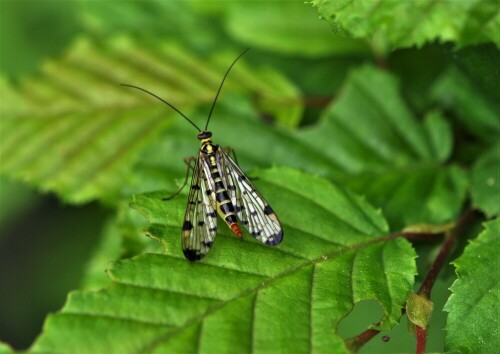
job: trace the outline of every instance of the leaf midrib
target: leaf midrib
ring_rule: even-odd
[[[370,246],[377,243],[389,241],[399,236],[395,233],[352,246],[347,246],[340,250],[328,252],[314,259],[308,260],[277,275],[261,282],[257,287],[247,289],[235,296],[227,300],[221,300],[221,302],[209,308],[202,314],[186,321],[183,325],[179,326],[173,330],[159,336],[138,352],[143,353],[147,353],[152,351],[164,341],[172,337],[177,333],[199,322],[203,323],[203,320],[225,306],[225,305],[238,300],[253,293],[257,294],[262,289],[266,288],[275,282],[292,275],[310,266],[314,266],[323,262],[326,262],[349,251],[358,250],[362,248]],[[214,266],[225,270],[225,268],[215,265]],[[255,301],[252,308],[255,309]],[[162,290],[166,291],[170,290]]]

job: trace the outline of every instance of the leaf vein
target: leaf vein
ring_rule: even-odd
[[[259,282],[259,285],[253,288],[246,289],[240,293],[209,308],[202,314],[200,316],[189,319],[175,330],[158,336],[152,340],[146,349],[146,351],[153,351],[163,341],[167,340],[178,332],[197,322],[202,321],[211,314],[219,310],[227,304],[249,295],[267,287],[273,283],[298,272],[309,266],[327,261],[333,258],[353,250],[358,250],[365,247],[382,242],[387,242],[399,236],[396,234],[390,234],[392,235],[382,237],[350,247],[346,247],[341,250],[326,253],[316,258],[298,265],[279,274],[263,282]],[[352,281],[352,271],[351,274],[351,285]]]
[[[266,181],[266,182],[279,188],[283,189],[307,200],[319,208],[325,211],[339,221],[350,227],[352,229],[358,232],[363,234],[364,230],[359,229],[357,226],[343,219],[338,215],[334,213],[334,212],[323,205],[317,202],[315,199],[311,198],[309,194],[299,193],[297,189],[292,189],[280,184],[276,183],[272,181]],[[319,237],[319,235],[314,235],[318,238],[325,241],[330,242],[330,240]]]
[[[198,294],[189,293],[176,290],[172,290],[158,287],[147,286],[136,284],[138,283],[126,282],[127,281],[113,279],[113,280],[116,284],[120,284],[125,286],[129,286],[135,288],[148,290],[157,291],[191,297],[200,299],[204,300],[219,301],[223,300],[220,298],[207,296],[203,296]],[[170,256],[166,256],[164,257],[168,257]]]

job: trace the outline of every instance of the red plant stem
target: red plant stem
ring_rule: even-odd
[[[416,326],[416,337],[417,341],[416,354],[424,354],[425,352],[426,343],[427,333],[426,329],[419,326]]]
[[[375,329],[368,329],[356,336],[348,339],[347,341],[346,339],[346,344],[348,348],[351,352],[356,352],[365,344],[375,336],[380,333],[380,331]],[[374,325],[376,326],[380,325],[380,321]]]
[[[417,293],[429,299],[432,288],[443,265],[450,253],[456,241],[457,237],[463,230],[475,214],[475,210],[469,210],[459,217],[456,225],[449,233],[443,244],[439,253],[431,267],[425,279]],[[360,348],[381,331],[374,329],[369,329],[356,336],[350,338],[346,340],[346,344],[349,350],[356,353]],[[427,333],[427,329],[416,326],[416,331],[417,343],[416,354],[422,354],[425,352]],[[387,236],[387,241],[398,237],[402,237],[411,240],[425,239],[431,237],[435,237],[435,234],[409,233],[399,232]],[[380,322],[374,325],[376,326],[380,325]],[[403,313],[405,312],[403,308]]]
[[[441,269],[448,257],[455,244],[458,235],[461,233],[475,213],[473,210],[469,210],[462,215],[461,215],[457,222],[456,226],[451,230],[444,242],[439,253],[431,267],[427,275],[419,289],[417,293],[418,294],[430,299],[430,294],[433,286]]]
[[[431,240],[435,239],[436,240],[441,239],[441,237],[443,233],[437,234],[439,233],[426,233],[406,232],[402,232],[398,234],[399,237],[403,237],[408,240],[415,241],[427,240]]]
[[[426,277],[420,287],[417,293],[429,300],[430,300],[431,291],[439,273],[453,248],[456,242],[458,235],[461,234],[476,212],[469,210],[461,215],[457,222],[456,226],[450,231],[443,244],[439,253],[431,267]],[[427,328],[423,328],[419,326],[416,326],[416,354],[421,354],[425,353],[427,334]]]

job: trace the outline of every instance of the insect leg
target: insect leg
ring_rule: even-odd
[[[229,155],[233,155],[232,156],[237,165],[239,165],[235,150],[232,147],[228,146],[222,149]]]
[[[239,166],[239,165],[236,153],[234,149],[232,147],[228,146],[228,147],[223,148],[224,152],[229,155],[233,155],[232,156],[237,165]],[[260,178],[256,177],[252,177],[248,176],[248,179],[251,180],[257,180]]]
[[[175,192],[174,192],[171,196],[161,199],[165,201],[170,200],[177,196],[187,184],[188,179],[190,170],[194,167],[190,164],[194,161],[196,161],[196,158],[194,157],[188,157],[184,159],[185,164],[186,162],[187,168],[185,179],[183,183],[177,191]]]

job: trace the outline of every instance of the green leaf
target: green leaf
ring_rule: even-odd
[[[497,216],[500,212],[500,144],[496,143],[490,150],[485,153],[478,159],[473,168],[471,174],[471,192],[474,206],[485,212],[488,216]]]
[[[485,223],[485,230],[467,246],[462,256],[453,262],[458,278],[451,287],[452,294],[445,306],[444,310],[449,313],[446,325],[445,350],[463,353],[492,353],[498,350],[500,345],[498,329],[499,329],[498,312],[497,308],[500,295],[500,280],[498,272],[500,240],[500,219]]]
[[[373,38],[387,42],[392,48],[420,46],[428,42],[438,40],[442,42],[451,41],[455,42],[460,46],[491,41],[500,46],[500,37],[497,30],[500,25],[500,13],[495,2],[484,0],[443,1],[433,0],[411,1],[391,1],[381,2],[358,0],[312,0],[311,4],[317,9],[321,17],[330,23],[334,30],[344,32],[355,38]]]
[[[5,138],[1,140],[2,172],[28,181],[46,190],[54,191],[67,201],[82,202],[97,198],[115,203],[120,196],[162,189],[175,190],[174,180],[185,174],[182,158],[194,154],[196,142],[192,127],[146,95],[119,87],[117,83],[125,81],[140,84],[180,107],[191,108],[210,101],[231,56],[221,55],[214,58],[210,68],[172,43],[158,49],[146,49],[126,39],[110,41],[106,49],[86,41],[80,42],[64,60],[47,65],[44,79],[26,81],[21,91],[7,90],[9,97],[17,98],[14,108],[2,101],[2,112],[10,112],[1,128]],[[220,101],[210,124],[218,143],[235,147],[244,168],[285,164],[323,175],[342,183],[365,195],[376,205],[384,208],[394,229],[417,223],[445,223],[457,215],[464,197],[467,182],[464,173],[454,165],[440,166],[448,159],[452,144],[450,128],[438,111],[430,112],[423,124],[418,122],[400,96],[397,79],[386,73],[366,66],[352,72],[340,96],[325,112],[320,124],[295,134],[268,126],[258,119],[254,107],[239,96],[229,93]],[[266,70],[256,71],[246,67],[244,60],[236,66],[226,89],[242,89],[235,83],[239,81],[258,93],[259,110],[269,113],[284,125],[295,126],[300,118],[302,109],[296,90],[274,71]],[[81,81],[83,87],[64,90],[65,82],[62,78],[71,75],[72,79]],[[200,125],[207,113],[197,110],[189,114]]]
[[[398,322],[416,271],[414,250],[406,240],[382,237],[388,230],[383,217],[362,199],[331,184],[326,180],[287,168],[258,171],[257,186],[268,199],[283,222],[285,235],[284,241],[278,247],[267,247],[246,234],[242,240],[235,238],[222,224],[212,251],[201,261],[193,264],[183,258],[180,243],[180,236],[183,212],[178,206],[186,204],[183,197],[166,203],[160,199],[161,193],[138,195],[132,205],[145,214],[151,223],[146,231],[167,246],[165,255],[147,254],[114,263],[108,271],[114,285],[97,292],[72,292],[62,311],[49,317],[43,333],[32,347],[32,351],[51,352],[135,352],[139,351],[224,353],[277,352],[347,352],[342,339],[334,332],[338,322],[351,311],[355,303],[368,299],[376,299],[384,310],[381,327],[387,329]]]
[[[476,82],[470,79],[455,67],[452,67],[441,76],[432,89],[431,95],[444,107],[454,111],[457,117],[468,129],[472,133],[482,138],[487,141],[494,141],[496,137],[500,134],[500,112],[496,103],[491,103]]]
[[[421,223],[432,223],[436,224],[448,222],[455,219],[460,212],[465,199],[468,183],[467,177],[461,169],[454,165],[446,167],[437,166],[431,167],[413,167],[409,166],[407,170],[403,169],[389,170],[385,172],[363,174],[346,183],[356,191],[364,193],[373,204],[381,206],[392,222],[393,229],[399,229],[405,226]]]
[[[452,150],[453,144],[451,133],[451,128],[449,123],[443,117],[439,112],[433,111],[428,114],[425,118],[424,122],[424,126],[427,131],[427,135],[429,136],[429,143],[432,149],[434,157],[436,158],[436,160],[441,162],[446,160],[450,155]]]
[[[470,81],[474,85],[477,92],[481,92],[482,95],[488,99],[490,104],[493,104],[500,99],[500,72],[496,71],[498,61],[500,60],[500,51],[496,46],[490,43],[471,47],[467,47],[453,53],[453,60],[457,67]]]
[[[416,223],[444,223],[450,221],[459,214],[466,193],[467,183],[466,174],[455,165],[444,166],[440,164],[447,160],[452,148],[452,138],[450,126],[436,110],[428,114],[423,124],[417,121],[400,96],[397,80],[387,73],[366,66],[352,72],[340,97],[326,110],[321,122],[315,127],[304,132],[299,137],[320,155],[325,156],[330,160],[333,167],[332,177],[337,181],[349,186],[359,193],[366,195],[372,203],[383,208],[394,230]]]
[[[219,3],[226,9],[225,20],[227,32],[236,39],[250,46],[264,49],[282,54],[291,54],[303,57],[316,57],[334,54],[339,55],[365,54],[369,52],[368,46],[361,41],[332,34],[327,24],[320,21],[311,8],[302,2],[287,2],[285,7],[281,2],[240,2],[236,1],[229,4]]]
[[[117,206],[117,211],[113,218],[110,218],[103,229],[100,239],[92,256],[87,264],[81,287],[86,290],[98,290],[111,282],[109,278],[104,270],[109,266],[110,262],[125,258],[129,258],[136,255],[147,252],[162,253],[163,249],[159,243],[152,243],[145,237],[142,231],[145,227],[146,223],[143,216],[136,211],[130,208],[128,202],[120,202]]]
[[[393,74],[397,75],[401,88],[403,96],[413,110],[422,113],[432,107],[441,109],[441,105],[436,105],[432,97],[429,93],[436,81],[449,66],[455,52],[447,45],[434,43],[425,45],[421,48],[413,48],[397,50],[391,53],[389,57],[384,61],[386,66]]]
[[[14,352],[11,347],[7,344],[0,341],[0,353],[5,354],[3,353],[7,354],[14,353]]]
[[[398,84],[395,77],[369,66],[365,66],[352,72],[345,86],[341,95],[326,111],[321,124],[304,135],[317,147],[321,147],[341,169],[350,173],[358,173],[364,170],[377,170],[389,166],[405,166],[416,161],[432,162],[437,160],[426,129],[417,121],[400,96]],[[443,129],[445,136],[443,141],[449,141],[450,129]],[[331,147],[332,142],[336,148]]]
[[[98,244],[90,260],[88,261],[83,279],[81,283],[81,288],[89,290],[97,290],[109,284],[109,279],[104,270],[110,262],[122,258],[124,251],[122,244],[122,236],[116,223],[109,221],[108,222],[104,229]]]
[[[98,198],[113,202],[121,195],[135,193],[129,189],[136,176],[130,171],[145,147],[153,142],[173,120],[181,121],[179,116],[144,94],[118,85],[124,82],[143,86],[186,111],[190,108],[211,103],[224,73],[235,54],[221,54],[209,62],[197,59],[175,44],[169,43],[156,48],[145,48],[125,38],[118,38],[100,45],[84,39],[77,42],[64,58],[45,64],[43,76],[26,80],[18,90],[13,90],[3,81],[2,90],[18,100],[2,101],[2,118],[0,150],[2,159],[1,172],[32,183],[47,191],[54,191],[67,201],[79,203]],[[302,106],[297,91],[289,82],[271,69],[255,70],[248,68],[242,60],[232,73],[232,80],[228,80],[225,90],[247,91],[256,92],[256,104],[283,125],[290,127],[297,124],[301,116]]]

